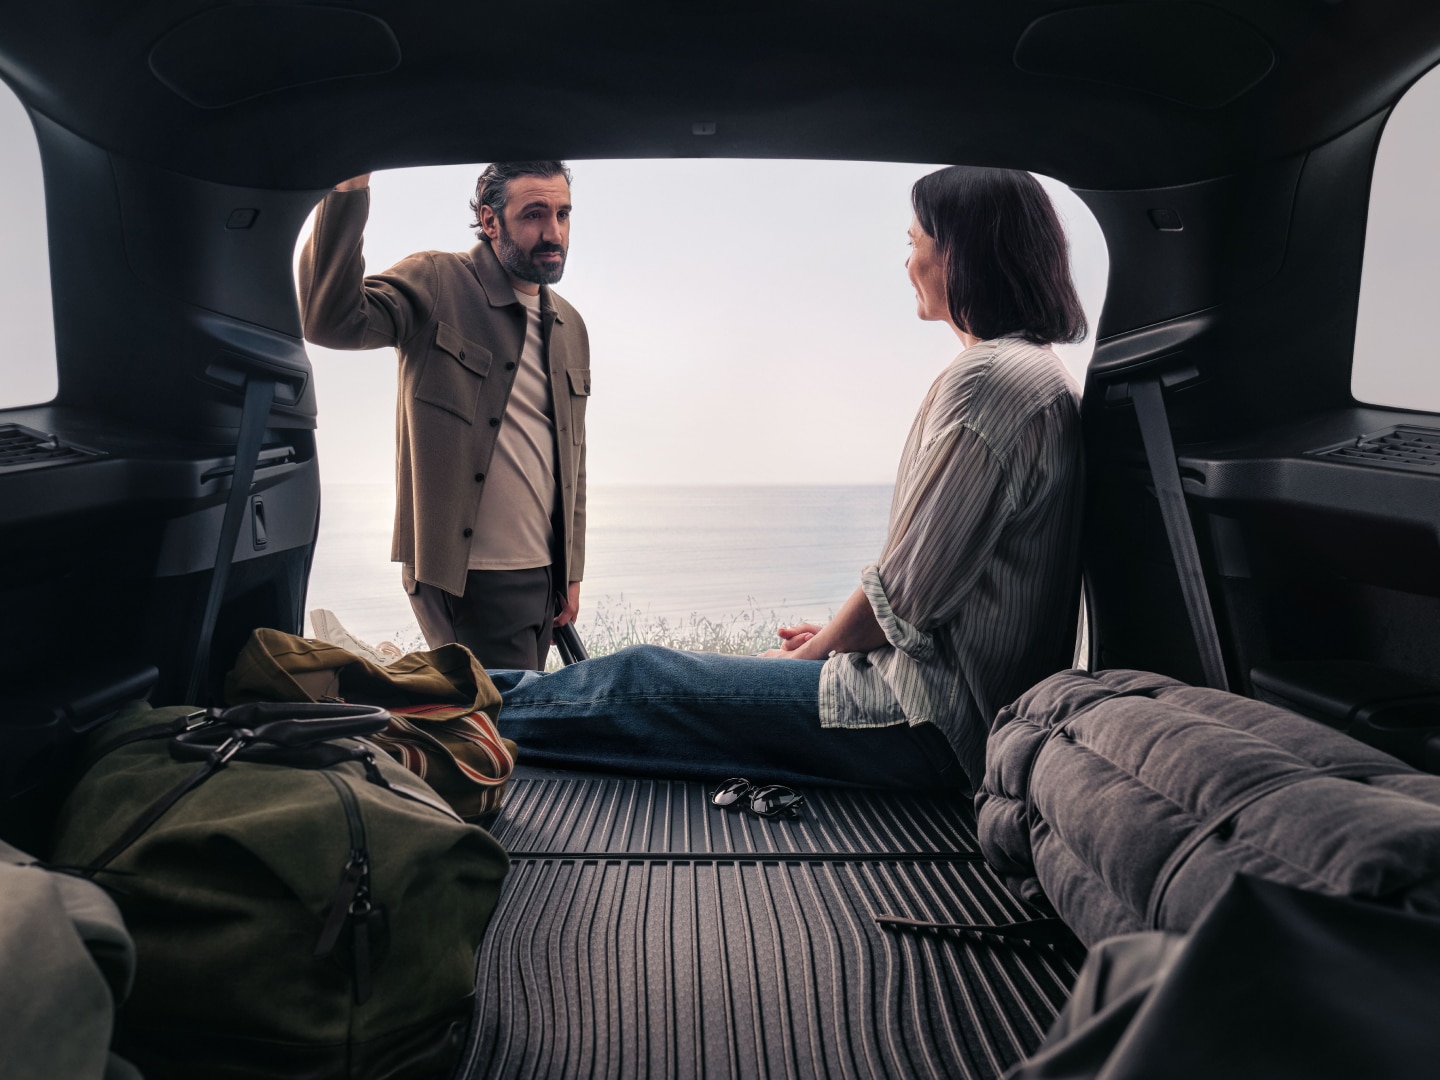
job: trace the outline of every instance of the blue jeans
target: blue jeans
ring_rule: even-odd
[[[549,673],[513,670],[489,671],[503,698],[498,727],[519,745],[523,764],[714,782],[736,774],[760,782],[924,789],[964,787],[964,776],[943,735],[930,724],[866,729],[821,728],[818,703],[821,662],[771,659],[686,652],[642,644]]]

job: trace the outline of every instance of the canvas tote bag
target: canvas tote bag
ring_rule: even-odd
[[[462,818],[473,819],[499,810],[516,760],[516,745],[499,734],[495,724],[502,698],[475,656],[461,644],[450,644],[433,651],[415,651],[382,666],[335,645],[266,628],[255,630],[225,681],[225,700],[233,705],[259,701],[340,702],[381,706],[393,715],[389,727],[369,739],[433,787]]]

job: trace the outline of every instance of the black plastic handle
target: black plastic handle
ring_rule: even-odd
[[[261,702],[232,707],[215,714],[209,723],[176,736],[172,741],[175,746],[198,750],[208,750],[219,746],[237,729],[247,729],[255,733],[251,742],[287,748],[301,748],[340,738],[352,738],[376,733],[385,729],[391,721],[390,712],[377,706],[343,704],[326,702],[310,703]]]

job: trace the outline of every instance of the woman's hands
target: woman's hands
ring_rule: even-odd
[[[826,660],[832,652],[865,652],[885,646],[888,642],[862,589],[857,588],[844,603],[831,622],[822,627],[812,623],[804,623],[797,626],[779,628],[778,633],[782,640],[782,646],[759,654],[766,658]]]
[[[812,658],[802,654],[802,649],[823,629],[820,625],[812,623],[802,623],[795,626],[778,628],[777,633],[782,642],[780,648],[766,651],[758,654],[763,657],[770,658],[804,659]]]

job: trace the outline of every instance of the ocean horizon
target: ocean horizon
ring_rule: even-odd
[[[578,629],[587,642],[611,633],[617,621],[640,627],[676,627],[698,620],[721,624],[743,618],[761,622],[825,621],[857,586],[862,567],[877,558],[884,539],[893,484],[868,485],[591,485],[588,494],[586,564]],[[400,583],[400,566],[389,561],[395,495],[390,484],[322,484],[321,520],[305,609],[331,609],[354,636],[372,644],[389,639],[407,647],[418,643],[418,628]]]

